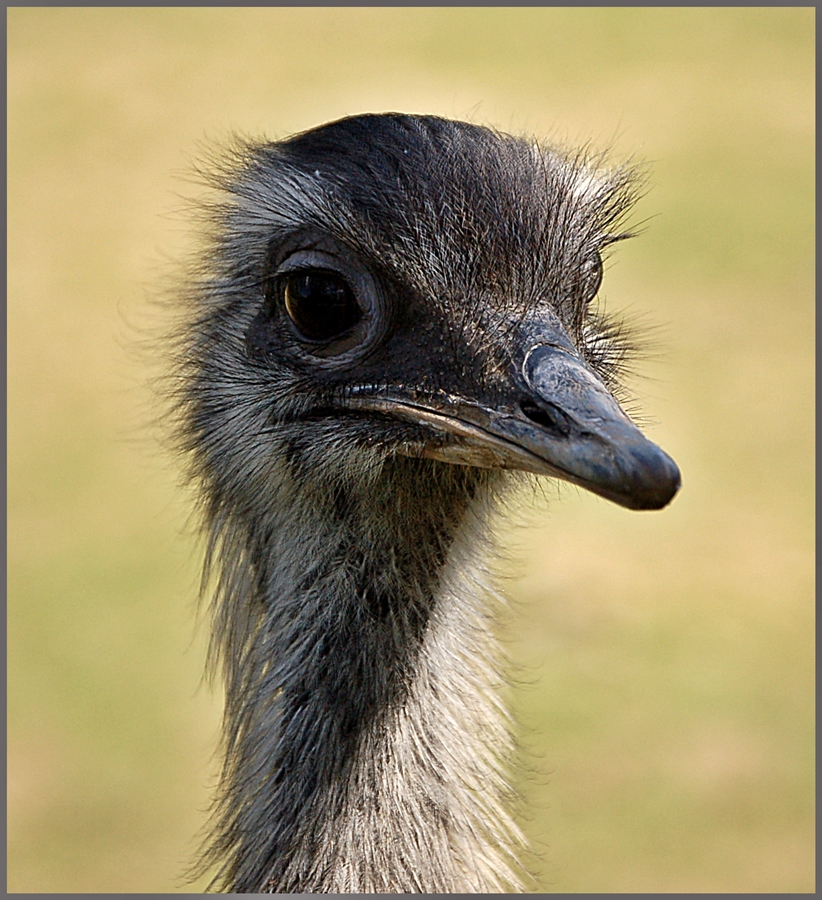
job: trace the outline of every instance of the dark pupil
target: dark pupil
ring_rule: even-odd
[[[321,272],[291,274],[286,278],[284,296],[286,310],[293,323],[302,336],[313,341],[328,341],[353,327],[361,319],[362,311],[347,283],[339,276]]]

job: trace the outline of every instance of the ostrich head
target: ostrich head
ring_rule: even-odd
[[[508,831],[498,789],[484,786],[476,762],[503,754],[506,739],[490,713],[473,720],[471,691],[490,693],[482,662],[487,635],[479,625],[460,642],[457,663],[443,650],[446,630],[483,618],[460,574],[474,559],[465,548],[481,530],[489,502],[515,470],[564,479],[631,509],[658,509],[670,502],[681,482],[674,461],[639,432],[615,399],[622,348],[618,331],[594,307],[608,248],[627,235],[620,226],[635,196],[635,175],[472,125],[435,118],[391,114],[350,117],[276,143],[243,144],[211,180],[222,196],[210,209],[211,240],[190,294],[191,317],[178,346],[180,431],[202,493],[212,564],[218,568],[212,655],[222,662],[227,691],[224,770],[210,859],[220,862],[222,885],[234,890],[489,890],[510,882],[496,845]],[[487,736],[458,734],[457,720]]]

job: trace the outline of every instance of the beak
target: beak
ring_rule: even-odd
[[[661,509],[669,503],[681,485],[680,471],[672,459],[638,430],[602,382],[563,339],[562,343],[546,342],[531,345],[513,379],[514,392],[504,406],[493,408],[459,398],[449,398],[363,397],[352,404],[416,422],[437,433],[437,437],[420,448],[410,447],[403,451],[410,455],[420,455],[456,464],[517,469],[564,479],[627,508],[641,510]]]
[[[682,484],[679,469],[668,455],[644,436],[628,417],[602,382],[577,356],[553,344],[537,344],[527,352],[522,368],[523,379],[529,390],[519,403],[521,416],[511,415],[493,431],[541,461],[533,470],[553,471],[558,476],[630,509],[661,509],[670,502]]]

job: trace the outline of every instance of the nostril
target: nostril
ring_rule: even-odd
[[[553,404],[546,402],[537,403],[530,399],[520,400],[520,409],[527,418],[554,433],[564,437],[571,432],[570,421],[566,414]]]

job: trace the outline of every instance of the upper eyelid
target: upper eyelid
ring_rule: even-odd
[[[319,274],[335,276],[348,284],[345,274],[336,269],[326,268],[321,268],[317,266],[305,265],[298,265],[291,268],[281,268],[273,273],[273,277],[277,278],[282,276]]]
[[[296,271],[305,271],[316,270],[333,272],[345,278],[348,266],[331,254],[314,251],[297,251],[282,261],[272,274],[276,275],[285,274]]]

